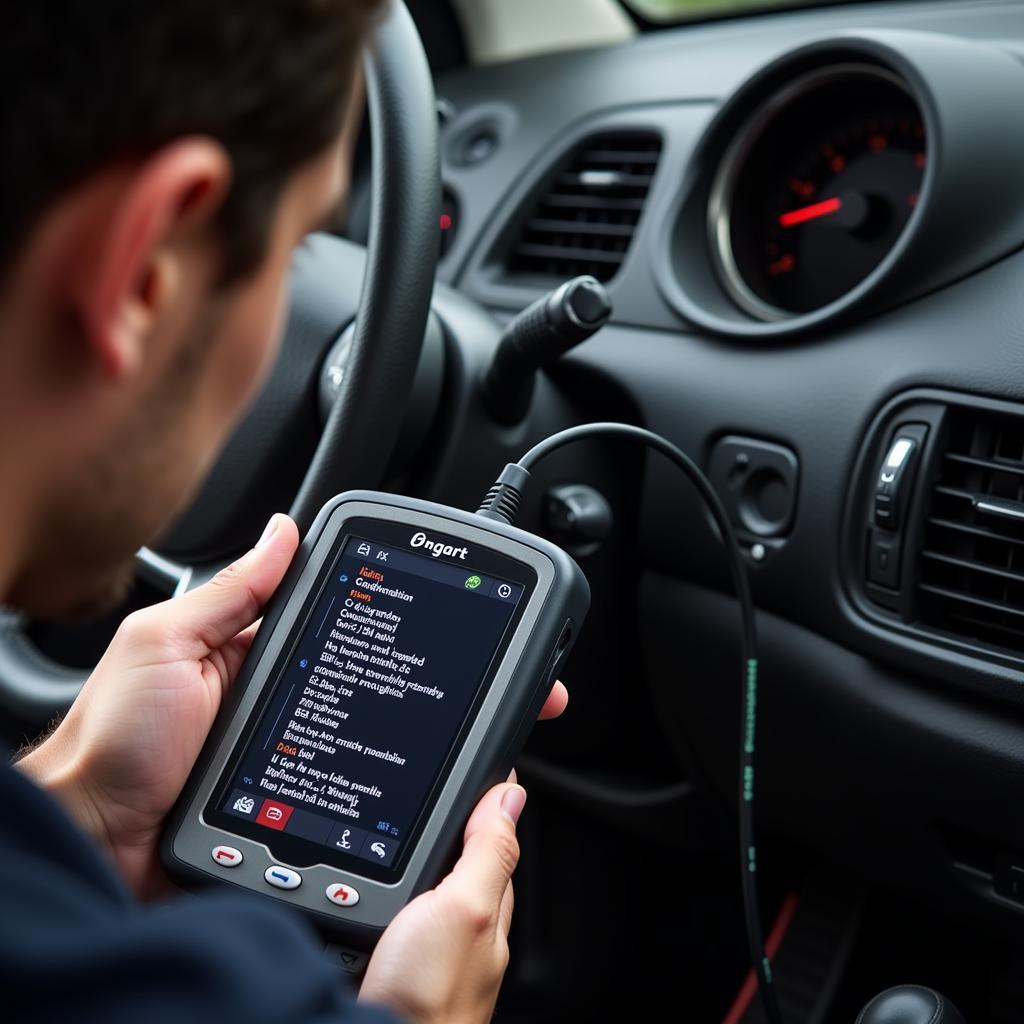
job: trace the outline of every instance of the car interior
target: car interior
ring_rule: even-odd
[[[271,513],[291,509],[303,528],[331,494],[374,487],[474,511],[503,466],[558,430],[604,420],[644,427],[682,449],[712,481],[738,539],[756,610],[760,679],[757,695],[757,889],[773,983],[785,1024],[851,1023],[878,994],[905,985],[871,1021],[1024,1022],[1024,132],[1024,4],[1018,0],[884,0],[811,4],[761,0],[408,0],[391,12],[366,60],[368,111],[346,210],[295,253],[288,333],[269,381],[185,517],[137,561],[137,582],[127,602],[103,620],[66,625],[0,613],[0,729],[12,748],[36,737],[69,705],[125,613],[189,589],[253,543]],[[593,605],[563,677],[572,696],[565,716],[535,728],[517,771],[531,798],[521,824],[512,951],[497,1018],[509,1022],[613,1021],[629,1014],[719,1024],[773,1020],[758,998],[744,924],[738,820],[743,707],[740,612],[722,539],[697,491],[661,456],[608,435],[557,450],[537,467],[517,523],[572,554],[589,580]],[[427,57],[420,67],[392,23],[411,14]],[[574,327],[556,338],[536,327],[537,311],[560,308]]]

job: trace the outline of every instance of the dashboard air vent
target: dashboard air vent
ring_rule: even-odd
[[[947,440],[931,496],[919,566],[918,587],[921,620],[950,633],[1024,653],[1024,417],[957,406],[949,407]]]
[[[660,136],[649,132],[616,132],[591,136],[576,148],[542,193],[509,251],[508,270],[513,273],[537,275],[561,279],[588,273],[605,283],[615,276],[626,254],[642,211],[661,150]]]

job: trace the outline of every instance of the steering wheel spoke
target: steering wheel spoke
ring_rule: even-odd
[[[135,564],[137,577],[168,597],[176,597],[189,590],[194,571],[193,567],[168,559],[147,547],[143,547],[135,555]]]

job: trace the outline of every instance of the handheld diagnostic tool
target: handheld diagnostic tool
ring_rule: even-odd
[[[367,950],[407,901],[436,882],[456,851],[467,816],[487,787],[507,776],[570,649],[589,606],[589,588],[579,568],[561,549],[501,521],[391,494],[352,492],[337,497],[321,511],[268,610],[240,675],[168,824],[163,843],[164,864],[176,879],[192,886],[217,880],[258,892],[303,910],[331,937]]]

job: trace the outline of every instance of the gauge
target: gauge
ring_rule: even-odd
[[[926,139],[921,113],[901,80],[886,69],[866,64],[847,64],[808,72],[775,94],[750,118],[724,156],[712,187],[709,216],[712,249],[726,288],[740,307],[762,320],[778,320],[817,310],[844,296],[868,276],[893,248],[916,208],[926,166]]]

